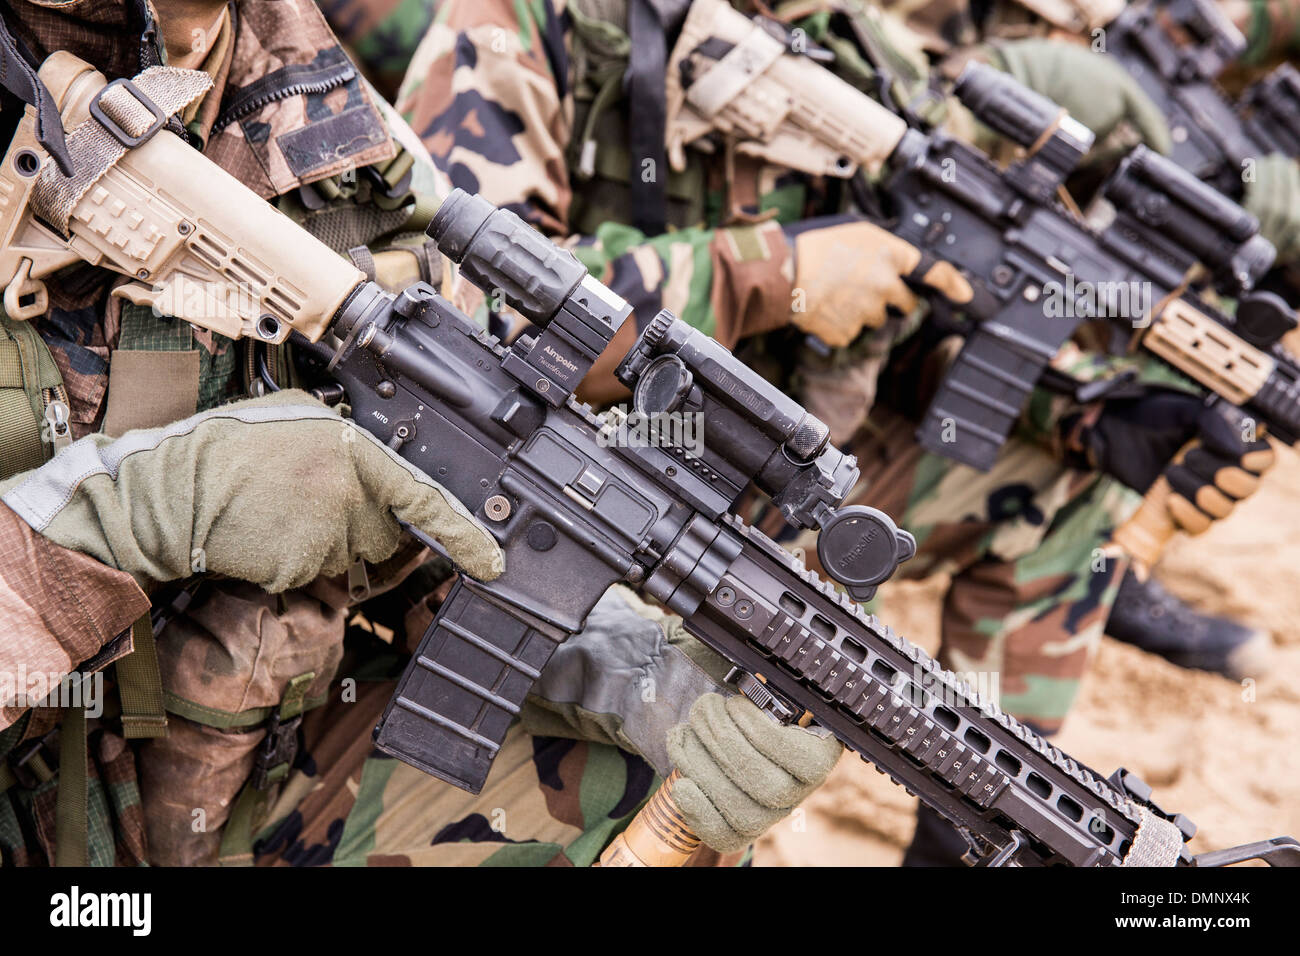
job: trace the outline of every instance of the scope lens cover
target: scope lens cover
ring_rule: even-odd
[[[900,564],[915,554],[915,542],[910,534],[899,529],[888,515],[876,509],[863,506],[851,506],[841,510],[823,526],[818,538],[817,551],[823,567],[829,576],[844,586],[856,600],[868,600],[874,593],[875,587],[889,578]]]
[[[690,390],[693,383],[693,377],[682,361],[675,355],[664,355],[657,358],[647,366],[638,379],[634,393],[634,408],[645,415],[673,411]]]

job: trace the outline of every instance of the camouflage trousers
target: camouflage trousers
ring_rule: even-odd
[[[661,781],[643,759],[607,744],[526,734],[517,722],[509,731],[481,794],[469,794],[372,749],[370,733],[395,685],[391,680],[359,683],[355,702],[345,703],[338,698],[306,715],[302,733],[303,748],[254,845],[256,865],[587,866],[623,830]],[[691,866],[736,865],[748,859],[746,854],[721,855],[703,846],[691,860]]]
[[[510,729],[481,793],[473,796],[373,750],[370,734],[393,691],[404,660],[400,650],[361,627],[345,627],[335,580],[316,581],[307,591],[268,595],[249,585],[226,581],[202,592],[185,614],[172,620],[157,644],[169,713],[167,737],[128,743],[115,728],[117,693],[106,689],[103,718],[90,721],[87,822],[90,864],[97,866],[151,864],[370,865],[590,865],[628,824],[661,781],[646,759],[611,744],[528,733],[518,723]],[[58,773],[36,771],[0,792],[0,865],[47,865],[56,858]],[[249,785],[273,707],[289,698],[291,687],[307,688],[300,695],[307,709],[294,735],[300,745],[287,774],[262,792]],[[25,732],[36,739],[51,731],[32,767],[57,767],[59,708],[37,708],[0,735],[0,762],[15,752]],[[412,589],[425,597],[411,612],[407,633],[422,633],[446,589],[426,592],[425,581]],[[735,865],[747,861],[747,854],[721,855],[702,847],[692,865]],[[622,625],[632,609],[599,618],[606,629]],[[569,734],[570,726],[557,718],[544,731]],[[642,637],[659,625],[643,622]]]
[[[1041,447],[1012,438],[992,469],[986,474],[922,450],[913,437],[914,423],[878,405],[848,448],[858,456],[863,475],[846,501],[882,509],[917,538],[917,555],[898,570],[899,578],[918,579],[941,573],[951,577],[943,598],[940,661],[982,689],[994,691],[1004,709],[1046,733],[1058,730],[1076,694],[1091,651],[1099,641],[1129,561],[1109,541],[1115,529],[1137,507],[1139,496],[1107,477],[1066,467]],[[809,566],[821,571],[812,534],[793,532],[769,509],[755,518],[762,528],[790,548],[801,549]]]

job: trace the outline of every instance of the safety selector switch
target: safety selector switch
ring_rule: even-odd
[[[901,563],[913,557],[916,551],[916,543],[911,534],[898,528],[889,516],[883,512],[866,506],[854,505],[836,511],[823,524],[818,540],[817,551],[823,567],[828,575],[843,586],[851,597],[860,602],[868,601],[873,597],[878,586],[889,578]]]

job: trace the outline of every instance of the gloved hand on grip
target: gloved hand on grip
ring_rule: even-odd
[[[719,852],[732,852],[745,847],[785,816],[823,783],[835,765],[844,747],[832,736],[824,737],[799,727],[778,725],[743,695],[725,698],[713,692],[697,698],[686,720],[668,731],[668,754],[682,776],[673,786],[673,797],[686,822],[704,842]]]
[[[1093,423],[1078,429],[1077,444],[1083,448],[1090,464],[1144,494],[1162,473],[1173,491],[1168,507],[1176,523],[1192,535],[1205,531],[1212,522],[1230,514],[1236,502],[1252,494],[1258,487],[1260,477],[1274,462],[1274,453],[1267,440],[1257,436],[1243,412],[1221,401],[1209,406],[1197,397],[1177,391],[1153,388],[1138,398],[1108,400]],[[1192,440],[1196,442],[1179,458],[1179,451]]]
[[[1196,535],[1205,532],[1214,521],[1227,517],[1239,501],[1254,493],[1264,472],[1275,463],[1275,455],[1266,438],[1249,442],[1231,441],[1224,443],[1207,434],[1164,472],[1172,493],[1167,507],[1176,524],[1189,534]]]
[[[793,324],[832,347],[846,347],[863,329],[883,327],[891,306],[904,316],[917,307],[918,297],[903,278],[914,273],[922,258],[920,251],[906,241],[867,221],[846,221],[831,225],[819,225],[794,232],[795,268]],[[965,278],[950,264],[941,260],[932,264],[920,279],[958,304],[970,301],[974,292]]]
[[[455,562],[475,577],[491,580],[503,570],[503,556],[491,535],[445,490],[375,439],[303,391],[288,390],[207,411],[163,428],[128,432],[118,439],[93,434],[74,443],[43,466],[0,483],[4,503],[47,539],[132,575],[140,585],[185,578],[201,569],[258,584],[272,593],[302,586],[319,576],[343,573],[355,557],[378,563],[397,550],[403,520],[440,541]]]
[[[1009,73],[1020,83],[1064,107],[1073,118],[1092,130],[1100,144],[1123,122],[1131,124],[1147,146],[1167,155],[1173,147],[1168,124],[1158,107],[1118,62],[1104,54],[1092,52],[1088,47],[1068,42],[1030,38],[997,44],[991,47],[990,60],[993,65]]]

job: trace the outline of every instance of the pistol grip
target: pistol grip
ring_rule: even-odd
[[[462,576],[452,589],[415,652],[375,730],[376,748],[471,793],[480,792],[507,730],[542,668],[569,632],[543,622],[491,592],[489,587]]]

